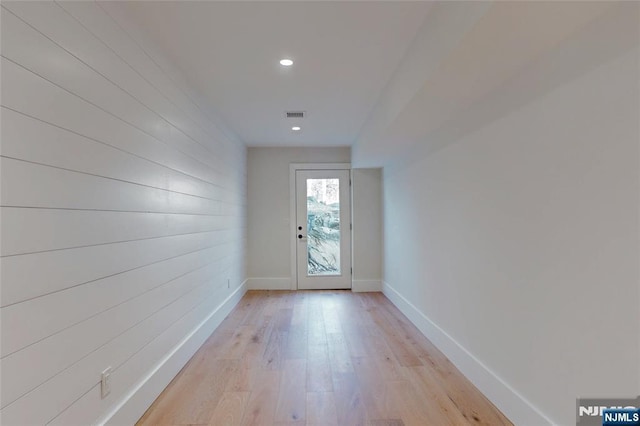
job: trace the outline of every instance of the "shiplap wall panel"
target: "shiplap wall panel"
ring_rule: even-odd
[[[176,338],[181,338],[190,330],[188,325],[196,319],[201,317],[214,308],[216,298],[220,294],[215,294],[201,300],[193,310],[166,327],[158,337],[145,346],[123,365],[113,371],[114,383],[118,383],[117,391],[132,384],[131,377],[136,377],[146,370],[148,365],[152,365],[158,361],[158,354],[167,352]],[[79,424],[88,424],[94,413],[101,405],[99,383],[76,402],[51,422],[52,425],[68,426],[72,420],[79,419]]]
[[[111,243],[221,230],[226,229],[233,225],[233,217],[224,216],[130,212],[51,209],[30,209],[2,207],[0,213],[4,226],[0,246],[2,255],[6,256]]]
[[[205,100],[203,105],[201,93],[190,90],[176,90],[180,86],[185,86],[185,80],[181,73],[161,72],[172,69],[172,66],[162,54],[149,45],[143,56],[126,40],[130,33],[137,39],[145,40],[146,34],[134,26],[121,26],[117,29],[107,22],[107,16],[122,17],[122,10],[115,4],[111,2],[72,2],[59,2],[68,12],[82,21],[91,24],[87,25],[92,33],[97,35],[101,38],[110,40],[109,46],[130,65],[139,72],[155,87],[176,105],[181,111],[186,112],[188,117],[194,118],[195,126],[201,129],[213,139],[216,149],[223,153],[218,158],[228,158],[234,161],[224,161],[220,164],[224,171],[222,179],[232,179],[236,173],[245,174],[244,168],[237,168],[236,164],[247,161],[244,150],[238,150],[236,145],[228,138],[225,124],[214,115],[211,120],[207,120],[203,111],[211,113],[211,109]],[[236,189],[246,192],[246,187]]]
[[[3,274],[2,305],[6,306],[83,284],[146,265],[227,242],[223,239],[218,242],[220,230],[206,233],[191,234],[119,243],[99,245],[74,249],[57,250],[24,255],[2,257],[0,266]],[[103,260],[98,263],[96,259]]]
[[[11,13],[3,13],[2,18],[2,25],[6,30],[7,37],[3,39],[3,55],[57,85],[66,89],[123,121],[187,154],[203,161],[214,167],[216,162],[205,147],[175,127],[132,95],[110,80],[109,76],[100,74],[88,65],[78,59],[49,38],[34,29]],[[65,35],[76,34],[75,40],[80,41],[86,50],[94,54],[111,53],[105,46],[97,42],[93,43],[92,35],[84,30],[81,26],[54,3],[47,3],[48,10],[47,15],[37,14],[38,17],[47,17],[46,22],[57,22],[55,18],[67,18],[64,27],[56,26],[55,29],[63,29]],[[56,64],[64,63],[67,68],[63,74],[59,72]],[[139,77],[135,83],[142,85],[147,83],[134,73],[131,78]],[[77,32],[86,32],[80,40],[77,36]],[[111,62],[118,60],[117,56],[113,55]]]
[[[9,8],[19,13],[21,18],[29,24],[36,27],[44,35],[118,86],[145,105],[154,105],[154,111],[190,138],[201,143],[206,148],[211,149],[211,135],[215,137],[213,147],[218,148],[229,145],[227,141],[219,138],[220,132],[210,127],[205,132],[200,124],[204,117],[183,92],[176,89],[171,79],[167,77],[147,55],[140,55],[140,49],[133,45],[121,28],[113,26],[113,22],[100,6],[93,2],[60,2],[47,5],[46,13],[42,14],[42,9],[25,2],[16,5],[12,4]],[[218,167],[231,167],[217,156],[212,159]],[[200,118],[200,122],[192,120],[183,110]],[[52,22],[65,22],[62,26]],[[109,40],[109,44],[103,43],[105,39]],[[163,92],[167,92],[171,96],[166,96]],[[78,38],[79,32],[84,37]]]
[[[97,421],[119,405],[243,283],[246,251],[246,149],[219,122],[174,69],[120,13],[116,5],[87,2],[8,2],[2,3],[2,80],[1,215],[2,222],[0,316],[1,322],[2,424],[88,424]],[[101,400],[99,390],[100,372],[110,365],[113,369],[111,395]]]
[[[84,2],[76,4],[59,1],[57,4],[50,4],[47,11],[51,16],[55,16],[57,22],[64,22],[63,27],[45,18],[40,8],[34,8],[27,4],[12,5],[10,8],[19,13],[22,18],[71,54],[79,58],[89,66],[96,70],[145,104],[154,106],[154,111],[161,115],[174,125],[178,125],[181,129],[196,124],[175,107],[171,99],[162,94],[171,83],[166,77],[158,84],[151,83],[157,75],[164,75],[153,64],[145,69],[136,66],[139,57],[145,57],[144,53],[123,33],[120,27],[113,25],[113,21],[93,2]],[[84,38],[78,39],[77,34],[82,34]],[[181,91],[172,91],[175,96]]]
[[[213,200],[140,185],[69,170],[3,157],[0,165],[6,178],[2,183],[2,187],[4,204],[8,206],[28,206],[44,208],[62,208],[170,213],[197,214],[220,214],[220,201]],[[18,188],[11,184],[16,181],[21,181],[22,185]]]
[[[28,70],[3,57],[1,66],[3,80],[12,81],[12,85],[3,85],[2,104],[9,108],[40,120],[77,133],[83,136],[115,146],[123,150],[148,159],[209,183],[218,183],[219,174],[209,167],[126,123],[107,113],[77,96],[42,78]]]
[[[42,340],[58,332],[81,322],[104,311],[189,273],[214,264],[212,272],[220,272],[223,258],[219,257],[221,248],[213,248],[200,250],[98,280],[82,286],[75,287],[36,298],[6,307],[1,311],[1,320],[7,326],[2,339],[2,357],[13,353],[27,346]],[[82,300],[83,304],[78,304],[76,300]]]
[[[92,352],[21,398],[15,403],[8,406],[3,415],[3,421],[8,424],[43,424],[52,420],[49,408],[70,406],[74,400],[99,382],[99,375],[96,380],[94,375],[90,374],[106,362],[115,369],[121,366],[127,359],[163,333],[175,321],[186,315],[204,299],[208,290],[205,282],[196,287],[189,290],[184,296],[170,304],[160,313],[154,314],[116,338],[108,342],[101,348]],[[28,413],[28,422],[22,423],[17,422],[20,417],[13,413],[22,412],[29,406],[39,406],[35,413]],[[77,421],[69,424],[91,424]],[[80,388],[83,392],[78,394]]]
[[[139,184],[186,194],[217,199],[221,198],[220,187],[191,177],[110,146],[78,135],[61,128],[53,126],[9,109],[3,108],[2,112],[3,122],[2,132],[3,156],[22,159],[37,163],[41,163]],[[118,164],[117,168],[109,167],[110,164]],[[69,152],[75,152],[73,156],[66,155]]]
[[[109,4],[99,4],[92,2],[65,2],[59,4],[72,16],[84,23],[86,29],[98,38],[110,40],[109,47],[134,70],[144,76],[145,81],[157,90],[145,90],[144,95],[136,90],[147,89],[147,85],[127,88],[131,93],[137,94],[144,103],[148,99],[157,105],[163,105],[160,100],[152,97],[160,95],[169,100],[170,104],[163,106],[164,117],[195,139],[200,141],[209,139],[213,136],[217,149],[230,145],[216,127],[201,125],[206,123],[204,117],[185,92],[176,90],[171,77],[160,71],[156,61],[163,62],[161,57],[153,59],[148,55],[140,55],[138,50],[128,42],[128,36],[122,28],[117,28],[110,24],[109,16],[104,10]],[[229,167],[233,166],[220,161],[220,165]],[[131,80],[127,78],[122,87]]]
[[[188,292],[196,286],[206,281],[211,272],[210,268],[204,268],[180,277],[156,288],[140,296],[136,297],[51,336],[0,360],[0,366],[3,370],[2,403],[3,407],[9,404],[47,380],[74,364],[131,328],[131,324],[137,324],[179,299],[184,292]],[[138,303],[141,296],[146,300],[144,304]],[[41,357],[43,353],[47,354],[46,358]]]
[[[108,25],[107,16],[94,2],[66,2],[61,5],[70,15],[85,22],[89,31],[97,36],[110,39],[112,44],[119,47],[118,52],[128,63],[132,64],[133,69],[148,71],[152,71],[158,67],[153,64],[148,63],[148,57],[136,54],[126,42],[126,35],[121,31],[117,31],[113,26]],[[183,112],[181,108],[171,103],[163,105],[158,98],[155,103],[164,107],[165,118],[195,141],[202,142],[207,140],[211,137],[198,123]],[[150,72],[153,77],[162,79],[153,84],[154,78],[147,80],[147,85],[139,87],[146,89],[148,84],[154,87],[168,87],[165,74]],[[169,86],[169,93],[174,98],[187,100],[182,102],[183,108],[193,114],[199,115],[182,93],[174,92]],[[139,99],[145,103],[149,96],[153,96],[163,91],[147,91],[143,94],[137,91],[138,87],[133,87],[128,90],[135,94],[140,94]],[[225,163],[216,158],[219,166],[225,166]]]
[[[3,188],[6,206],[28,205],[43,208],[63,208],[143,212],[217,215],[221,213],[221,201],[178,193],[117,180],[59,168],[52,166],[44,166],[24,161],[3,157],[1,166],[6,170],[7,179],[11,179]],[[15,179],[24,179],[24,184],[21,190],[13,190],[9,184]]]

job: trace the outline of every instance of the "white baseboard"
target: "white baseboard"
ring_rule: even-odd
[[[223,302],[205,319],[168,354],[158,364],[111,412],[96,424],[123,425],[134,425],[153,402],[217,327],[236,305],[247,291],[247,279]]]
[[[383,292],[388,299],[463,373],[482,393],[516,425],[553,425],[554,423],[523,397],[506,383],[479,360],[419,310],[388,283],[383,282]]]
[[[352,282],[352,292],[380,292],[383,288],[381,280],[357,280],[353,279]]]
[[[247,278],[247,286],[249,290],[291,290],[292,288],[291,278],[287,277],[279,278],[257,278]]]

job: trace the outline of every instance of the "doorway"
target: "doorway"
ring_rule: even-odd
[[[298,165],[306,168],[295,168],[295,184],[295,216],[293,234],[295,241],[295,273],[298,289],[351,289],[351,231],[350,174],[349,168],[340,168],[329,165],[304,166]]]

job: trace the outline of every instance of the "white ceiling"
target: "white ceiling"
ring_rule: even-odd
[[[465,134],[481,127],[563,84],[573,76],[601,63],[607,52],[616,53],[605,41],[615,33],[616,17],[634,13],[632,2],[528,2],[441,1],[433,3],[424,22],[389,83],[381,95],[352,148],[352,166],[371,167],[390,164],[392,158],[408,160],[439,149]],[[626,9],[619,14],[613,9]]]
[[[431,3],[425,2],[204,2],[180,1],[158,2],[130,1],[119,4],[126,13],[164,52],[173,63],[180,68],[193,88],[204,94],[221,118],[248,146],[345,146],[353,143],[426,16]],[[284,118],[284,112],[290,110],[304,110],[308,116],[299,122],[303,131],[295,133],[291,131],[292,120]],[[277,62],[285,56],[296,61],[292,67],[284,68]]]

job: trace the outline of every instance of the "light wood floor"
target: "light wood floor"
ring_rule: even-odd
[[[250,291],[158,398],[140,420],[137,425],[340,425],[394,425],[503,425],[512,424],[380,293],[352,293],[348,291],[279,292]]]

